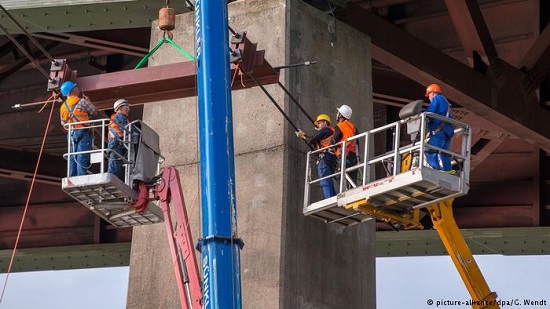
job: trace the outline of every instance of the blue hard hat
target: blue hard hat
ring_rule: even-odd
[[[63,83],[60,88],[61,94],[66,97],[70,94],[73,89],[78,85],[71,81],[67,81]]]

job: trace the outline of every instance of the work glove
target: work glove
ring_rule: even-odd
[[[306,135],[304,131],[303,133],[303,131],[299,129],[298,131],[295,131],[296,136],[301,139],[306,139]]]

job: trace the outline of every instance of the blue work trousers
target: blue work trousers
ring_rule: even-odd
[[[77,152],[87,151],[91,150],[92,143],[92,139],[90,134],[89,129],[80,129],[78,130],[71,131],[71,135],[69,139],[70,143],[70,153]],[[89,167],[90,167],[90,153],[80,154],[70,156],[69,173],[69,177],[76,176],[86,175]]]
[[[122,166],[123,162],[120,156],[126,157],[127,151],[123,144],[121,140],[117,138],[111,138],[108,143],[108,149],[110,150],[109,155],[108,173],[116,175],[119,179],[124,180],[124,172]]]
[[[450,171],[452,167],[451,164],[451,158],[448,154],[440,153],[436,151],[432,150],[427,150],[425,154],[427,162],[432,168],[445,171]],[[451,138],[446,136],[443,130],[440,130],[434,135],[429,138],[428,143],[430,145],[441,148],[445,150],[450,150]]]
[[[328,176],[334,173],[336,165],[336,158],[334,154],[326,152],[328,153],[321,154],[318,164],[318,173],[320,178]],[[333,177],[319,181],[322,188],[325,199],[336,195],[336,193],[333,182]]]

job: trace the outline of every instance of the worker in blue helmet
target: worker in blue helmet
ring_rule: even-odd
[[[69,131],[68,141],[70,145],[70,153],[90,151],[92,147],[92,134],[88,123],[81,123],[91,119],[91,116],[95,114],[96,110],[93,104],[83,94],[82,90],[73,81],[66,81],[61,85],[60,90],[65,100],[61,106],[60,111],[60,117],[62,126]],[[71,155],[68,158],[69,162],[69,177],[75,176],[86,175],[90,164],[90,153],[81,154]]]

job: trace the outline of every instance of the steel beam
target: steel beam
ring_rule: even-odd
[[[448,9],[450,17],[455,27],[463,47],[464,52],[469,64],[473,67],[475,63],[475,58],[474,53],[477,52],[488,66],[495,61],[498,56],[497,51],[489,32],[477,0],[466,0],[462,1],[450,0],[444,0]]]
[[[34,152],[25,151],[2,147],[0,147],[0,177],[20,179],[30,181],[34,172],[36,162],[38,158],[38,154]],[[38,170],[37,182],[47,183],[59,186],[61,181],[61,178],[65,176],[66,165],[66,161],[60,156],[46,154],[42,154],[41,162],[47,162],[47,164],[41,164]]]
[[[470,171],[474,170],[492,154],[494,150],[498,148],[505,140],[505,138],[498,138],[489,140],[488,139],[488,143],[481,148],[477,154],[473,155],[472,156],[470,166]]]
[[[115,100],[122,97],[127,99],[133,104],[141,104],[197,95],[197,75],[195,62],[182,62],[173,64],[162,65],[133,70],[129,70],[78,78],[77,82],[98,109],[110,109]],[[246,50],[255,45],[248,40],[244,45],[244,52],[241,67],[251,68],[251,73],[264,85],[276,83],[279,81],[279,75],[264,58],[264,52],[255,50],[248,56]],[[242,80],[247,88],[255,86],[254,81],[247,76]],[[232,84],[232,90],[244,88],[239,81]],[[232,65],[231,77],[236,68]]]
[[[535,91],[530,91],[524,87],[525,73],[500,60],[492,64],[485,74],[476,71],[445,54],[439,50],[405,32],[405,31],[355,4],[351,3],[343,14],[342,18],[345,22],[370,36],[373,44],[372,50],[373,58],[381,62],[422,85],[433,83],[439,83],[443,88],[445,94],[448,98],[480,116],[496,124],[512,134],[524,139],[547,151],[550,151],[550,128],[547,124],[550,119],[550,112],[540,107]]]
[[[550,25],[547,25],[544,30],[533,44],[522,60],[520,66],[520,67],[528,72],[528,81],[531,87],[538,88],[548,76],[550,72]]]
[[[549,254],[550,252],[548,245],[550,241],[550,227],[531,227],[527,228],[495,228],[473,229],[462,229],[461,231],[473,254],[492,254],[515,255],[530,255]],[[403,231],[395,232],[389,231],[377,232],[376,237],[376,257],[420,256],[447,255],[447,254],[435,230],[427,230],[425,231]]]
[[[55,247],[18,249],[17,260],[10,272],[38,271],[45,270],[57,270],[78,269],[106,267],[128,266],[130,260],[131,242],[126,242],[107,244],[95,244]],[[12,252],[11,250],[0,250],[0,273],[6,273]]]
[[[21,236],[18,248],[67,246],[108,242],[126,242],[131,240],[132,229],[116,229],[108,225],[96,220],[97,216],[77,202],[67,202],[63,203],[31,204],[28,209]],[[13,248],[23,211],[24,205],[0,207],[0,216],[2,220],[0,224],[0,250]],[[96,235],[98,228],[100,236]]]
[[[0,72],[0,81],[12,75],[31,62],[27,57],[22,57],[12,62],[8,65],[3,66]],[[28,51],[33,58],[35,59],[43,55],[42,51],[38,50],[31,52],[29,49]],[[59,42],[50,42],[43,48],[48,51],[61,43]]]
[[[90,48],[128,55],[132,56],[141,57],[145,56],[148,52],[147,48],[114,42],[105,40],[65,33],[36,33],[31,36],[35,37],[61,42],[79,46],[82,46]]]

